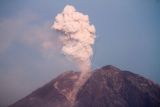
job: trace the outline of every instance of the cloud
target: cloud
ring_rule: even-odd
[[[4,19],[0,19],[0,54],[5,52],[14,42],[18,42],[31,47],[37,49],[46,54],[52,53],[57,51],[59,44],[56,34],[57,33],[50,29],[51,26],[49,22],[44,20],[42,21],[40,17],[38,15],[32,14],[28,12],[21,12],[15,17],[8,18]]]

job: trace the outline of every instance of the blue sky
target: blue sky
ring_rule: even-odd
[[[67,59],[60,51],[58,42],[57,41],[58,36],[55,31],[51,30],[50,28],[54,21],[54,17],[60,12],[62,11],[65,5],[70,4],[74,6],[79,11],[89,15],[90,21],[96,28],[96,42],[94,46],[94,55],[92,59],[92,69],[99,68],[106,65],[112,65],[124,70],[128,70],[141,75],[154,81],[160,83],[160,44],[160,0],[103,0],[99,1],[85,0],[66,0],[62,1],[50,0],[16,0],[12,1],[6,0],[1,0],[0,7],[0,85],[1,83],[0,92],[0,105],[8,105],[22,98],[36,89],[49,81],[61,73],[68,70],[77,70],[73,61]],[[44,44],[48,43],[52,43],[50,47],[46,47]]]

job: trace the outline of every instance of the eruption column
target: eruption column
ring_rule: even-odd
[[[60,41],[61,41],[63,45],[62,47],[62,51],[64,54],[64,55],[68,56],[74,60],[77,64],[78,65],[81,72],[79,79],[75,85],[75,86],[71,94],[68,98],[72,103],[74,103],[76,96],[76,95],[81,87],[86,81],[89,77],[91,69],[91,58],[93,54],[92,44],[93,45],[95,41],[95,26],[90,24],[88,15],[85,15],[81,13],[76,11],[76,9],[72,6],[71,5],[67,5],[64,9],[62,13],[58,14],[55,19],[55,21],[52,27],[53,28],[59,32],[61,32],[62,36],[60,36]]]

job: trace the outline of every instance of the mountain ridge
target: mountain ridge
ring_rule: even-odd
[[[137,74],[135,74],[129,71],[124,71],[111,65],[108,65],[101,68],[97,69],[93,71],[91,76],[81,88],[78,93],[76,99],[76,101],[74,107],[128,107],[159,107],[160,105],[160,85],[156,84],[150,80],[143,77]],[[31,94],[11,105],[8,107],[71,107],[70,103],[67,99],[66,97],[68,93],[72,91],[74,87],[75,81],[77,81],[80,74],[80,72],[68,71],[70,72],[67,72],[63,73],[56,78],[52,80],[48,83],[42,87],[31,93]]]

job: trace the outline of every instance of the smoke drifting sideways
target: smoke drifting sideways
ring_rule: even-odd
[[[69,5],[67,5],[64,9],[62,13],[60,13],[55,17],[55,21],[52,27],[50,27],[56,30],[62,34],[62,36],[60,36],[60,40],[63,46],[62,47],[62,51],[64,54],[64,55],[68,56],[75,61],[82,72],[86,72],[91,70],[91,59],[93,55],[93,51],[92,46],[94,44],[96,36],[95,35],[95,26],[90,24],[88,15],[85,15],[81,13],[76,11],[76,10],[73,6]]]

